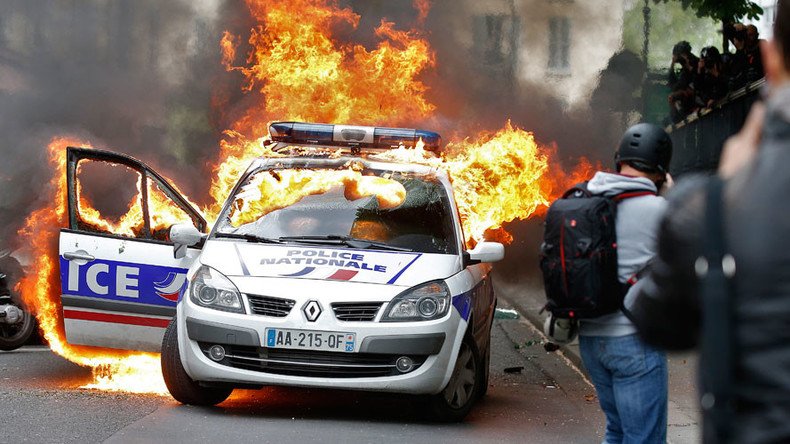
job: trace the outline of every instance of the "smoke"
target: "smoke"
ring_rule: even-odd
[[[597,5],[575,4],[569,19],[569,66],[568,71],[547,69],[546,61],[551,45],[550,20],[564,14],[545,2],[517,2],[510,0],[489,0],[484,2],[434,1],[423,25],[419,10],[413,0],[372,1],[368,0],[347,0],[340,3],[350,7],[361,16],[359,27],[340,37],[373,47],[376,39],[372,32],[383,17],[393,21],[402,29],[422,29],[436,54],[436,68],[425,73],[425,81],[430,86],[429,99],[437,104],[438,117],[428,122],[418,122],[441,132],[446,139],[467,137],[481,130],[495,130],[501,128],[506,120],[535,133],[537,138],[546,145],[556,144],[560,157],[571,165],[579,155],[608,164],[621,134],[629,119],[628,114],[641,106],[632,98],[640,86],[644,72],[640,61],[621,51],[622,13],[601,12]],[[582,97],[572,104],[567,103],[568,85]]]
[[[129,154],[149,164],[172,179],[190,196],[203,196],[208,185],[204,164],[213,159],[222,129],[211,112],[212,84],[223,75],[218,46],[223,24],[219,12],[231,9],[221,0],[209,2],[138,0],[118,0],[111,2],[76,2],[11,0],[0,3],[0,132],[3,138],[0,172],[0,243],[17,247],[15,233],[31,210],[46,203],[38,201],[39,192],[52,176],[45,149],[51,137],[62,135],[74,135],[91,142],[96,147]],[[106,192],[102,198],[111,204],[118,196]]]

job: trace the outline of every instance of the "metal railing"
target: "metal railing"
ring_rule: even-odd
[[[715,170],[718,164],[722,148],[727,138],[739,131],[743,125],[753,103],[760,99],[760,90],[766,81],[761,79],[733,92],[710,108],[700,110],[689,115],[684,120],[666,128],[673,142],[673,154],[670,170],[675,178],[694,172],[711,172]]]

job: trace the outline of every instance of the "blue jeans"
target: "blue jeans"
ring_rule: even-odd
[[[600,405],[606,417],[606,430],[604,444],[655,443],[665,443],[667,427],[667,404],[668,378],[667,363],[665,354],[643,343],[636,334],[617,337],[595,336],[580,336],[579,341],[582,360],[595,386]]]

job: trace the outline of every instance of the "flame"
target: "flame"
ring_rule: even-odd
[[[92,363],[94,382],[83,386],[84,389],[89,389],[146,394],[169,395],[168,391],[161,373],[161,364],[159,354],[141,354],[127,356],[110,362],[101,362],[108,359]]]
[[[116,222],[110,220],[101,214],[83,192],[82,184],[78,179],[76,183],[77,199],[77,211],[80,226],[86,226],[95,231],[101,231],[129,237],[140,237],[145,228],[143,217],[142,194],[142,176],[135,170],[122,165],[106,163],[133,173],[137,176],[136,185],[137,192],[128,204],[126,213]],[[147,185],[149,224],[153,238],[160,239],[166,239],[166,233],[173,224],[182,223],[191,223],[192,221],[189,215],[172,201],[165,194],[154,181],[149,179]],[[77,169],[77,178],[86,160],[78,162]],[[195,204],[191,204],[194,208],[198,208]],[[86,163],[92,163],[89,159]],[[183,192],[177,191],[183,196]]]
[[[241,192],[230,217],[231,224],[236,227],[255,221],[264,215],[279,209],[288,207],[298,202],[306,196],[323,193],[340,186],[344,187],[344,195],[349,201],[369,196],[376,196],[380,208],[387,209],[397,207],[405,200],[406,191],[402,184],[394,180],[379,177],[363,176],[361,172],[349,168],[341,170],[310,170],[288,169],[258,173]]]
[[[169,229],[172,225],[180,223],[194,223],[188,214],[171,200],[166,195],[154,181],[148,181],[147,191],[150,223],[152,237],[161,240],[166,239],[169,233]],[[199,207],[193,204],[185,197],[186,200],[191,204],[194,209]],[[180,195],[184,196],[183,192],[177,191]]]
[[[77,211],[81,224],[85,224],[96,230],[132,237],[136,236],[143,228],[143,215],[141,194],[142,178],[136,171],[129,169],[125,167],[116,165],[119,168],[125,168],[137,175],[136,187],[138,191],[129,203],[127,212],[116,222],[111,221],[104,217],[94,206],[87,197],[83,195],[82,183],[78,180],[76,188],[77,192]],[[80,162],[77,166],[77,176],[79,177],[83,162]]]
[[[541,180],[548,167],[548,155],[539,148],[532,133],[514,127],[508,122],[505,128],[493,135],[484,135],[475,140],[450,143],[447,148],[454,154],[448,162],[448,170],[452,180],[468,243],[483,239],[486,230],[497,230],[506,222],[529,217],[540,206],[548,205],[549,199],[541,185]],[[507,243],[513,240],[509,234],[499,239]]]
[[[340,26],[356,28],[360,17],[348,8],[340,8],[335,0],[246,0],[251,14],[259,23],[251,32],[248,42],[251,48],[247,57],[247,66],[234,66],[241,38],[226,32],[222,40],[223,62],[228,70],[241,72],[245,80],[244,91],[261,93],[262,100],[234,124],[220,148],[220,159],[210,193],[215,202],[224,202],[232,186],[254,156],[261,154],[261,138],[267,134],[267,123],[272,119],[320,122],[350,122],[361,125],[398,125],[429,118],[436,109],[425,97],[427,87],[417,78],[425,69],[434,66],[435,59],[427,41],[416,30],[400,31],[390,22],[383,20],[375,32],[380,42],[371,51],[362,46],[339,42],[332,32]],[[216,204],[206,210],[211,219],[215,219],[220,207]]]
[[[163,394],[167,393],[161,374],[158,355],[149,353],[133,353],[116,350],[74,346],[66,342],[61,313],[58,260],[58,228],[67,226],[66,210],[67,206],[66,161],[65,150],[67,146],[91,146],[85,141],[74,138],[61,137],[52,140],[48,146],[49,161],[53,169],[53,178],[42,192],[44,202],[52,202],[52,206],[47,205],[33,212],[27,219],[19,234],[24,242],[32,246],[34,261],[32,268],[35,272],[25,275],[16,288],[27,307],[35,313],[39,322],[39,327],[52,350],[59,355],[73,362],[93,369],[94,383],[85,387],[93,388]],[[106,377],[118,374],[130,375],[122,380]]]
[[[551,159],[556,157],[556,150],[551,147],[539,146],[533,133],[513,126],[508,120],[505,127],[493,134],[482,134],[474,139],[448,143],[443,158],[436,158],[423,149],[421,141],[414,150],[402,147],[376,156],[376,159],[424,164],[444,170],[451,179],[468,247],[484,239],[510,243],[514,239],[502,228],[503,224],[517,220],[524,220],[535,214],[542,214],[550,203],[572,184],[586,180],[592,174],[592,166],[585,158],[573,173],[567,174]]]

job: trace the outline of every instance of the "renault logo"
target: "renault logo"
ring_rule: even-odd
[[[318,318],[322,312],[321,305],[316,301],[310,300],[303,306],[302,310],[307,320],[311,322],[315,322]]]

